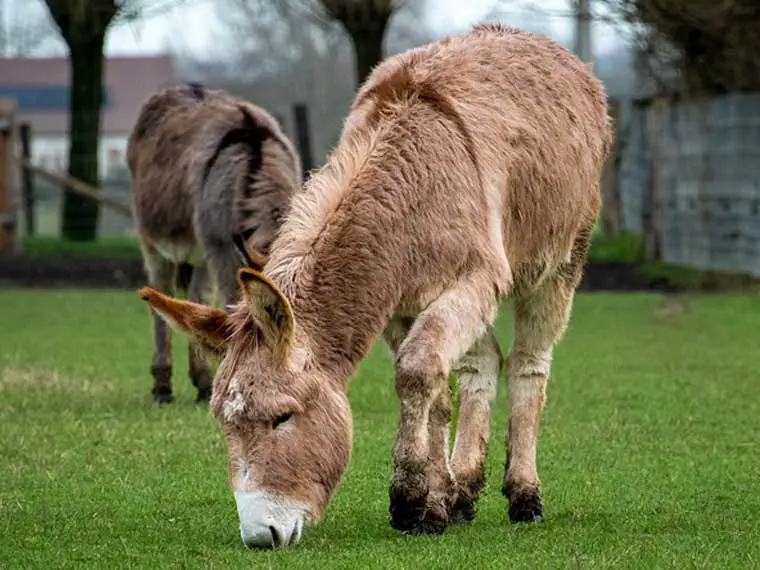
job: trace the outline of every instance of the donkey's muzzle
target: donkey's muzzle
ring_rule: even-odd
[[[240,523],[241,538],[246,547],[253,548],[276,548],[295,545],[299,542],[302,532],[305,510],[299,502],[275,496],[265,492],[236,492],[235,495]]]

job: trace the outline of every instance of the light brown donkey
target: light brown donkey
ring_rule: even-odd
[[[236,497],[243,541],[249,546],[285,546],[299,541],[303,523],[319,521],[349,461],[353,424],[346,395],[348,381],[378,335],[382,332],[395,357],[400,416],[390,487],[391,526],[407,533],[439,533],[449,524],[471,520],[483,482],[490,412],[503,359],[491,329],[499,303],[506,294],[514,299],[515,337],[509,360],[508,381],[510,421],[504,489],[512,522],[541,520],[542,516],[535,447],[553,348],[566,326],[600,203],[598,184],[612,136],[603,87],[582,62],[547,38],[495,25],[481,25],[468,32],[395,56],[378,65],[358,93],[335,152],[295,198],[263,272],[243,268],[238,276],[243,298],[231,313],[169,298],[147,288],[139,292],[159,313],[224,357],[215,380],[211,405],[227,441],[230,483]],[[453,450],[449,451],[450,404],[447,377],[456,371],[461,405]]]
[[[211,90],[198,86],[177,86],[157,92],[144,103],[128,142],[128,163],[132,177],[133,207],[145,265],[152,286],[168,294],[173,294],[178,267],[188,263],[193,267],[187,288],[189,299],[200,302],[208,280],[224,303],[233,304],[237,299],[236,272],[241,266],[232,235],[244,237],[252,249],[266,254],[293,195],[301,186],[301,166],[297,153],[272,116],[261,108],[217,90]],[[172,401],[170,329],[162,319],[154,315],[153,396],[159,403]],[[207,362],[190,343],[190,376],[198,391],[198,401],[207,400],[211,393],[211,376]]]

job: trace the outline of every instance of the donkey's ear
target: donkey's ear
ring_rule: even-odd
[[[242,232],[234,233],[232,237],[236,249],[243,262],[247,267],[260,272],[266,264],[268,257],[261,253],[246,245],[246,235]]]
[[[217,354],[222,352],[233,328],[226,312],[199,304],[176,299],[148,287],[138,290],[139,295],[173,328],[190,336],[197,340],[205,350]]]
[[[269,278],[257,271],[244,268],[239,271],[238,276],[243,296],[254,322],[259,328],[279,359],[283,362],[287,361],[290,355],[293,342],[295,320],[290,303],[278,287]]]

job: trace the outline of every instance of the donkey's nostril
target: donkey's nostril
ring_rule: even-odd
[[[276,528],[273,526],[268,526],[271,533],[272,537],[273,546],[276,548],[282,546],[284,542],[283,538]]]

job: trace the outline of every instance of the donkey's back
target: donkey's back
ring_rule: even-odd
[[[400,54],[378,66],[359,92],[343,133],[344,140],[354,137],[356,130],[379,129],[389,120],[406,121],[405,128],[390,130],[389,138],[396,138],[394,146],[411,145],[420,164],[436,164],[437,178],[447,183],[424,186],[427,217],[488,219],[480,240],[474,224],[466,229],[467,235],[452,236],[462,249],[465,243],[476,249],[497,248],[507,258],[510,272],[532,272],[535,266],[555,265],[570,254],[578,238],[592,227],[600,206],[599,175],[611,144],[612,137],[604,87],[581,60],[548,38],[498,25],[477,25],[470,33],[454,36]],[[420,131],[423,141],[410,139],[408,132]],[[419,235],[420,223],[409,226]],[[440,232],[433,239],[440,242]]]
[[[284,141],[282,145],[289,148],[285,168],[293,172],[294,180],[282,185],[282,196],[287,199],[300,181],[298,157],[274,118],[261,108],[231,96],[222,90],[213,90],[192,86],[179,86],[165,89],[153,95],[144,103],[128,141],[127,158],[132,178],[132,198],[139,236],[173,262],[204,263],[198,224],[201,207],[212,207],[226,237],[236,228],[238,218],[235,214],[237,192],[247,183],[251,162],[261,165],[261,141],[254,138],[270,135]],[[223,162],[224,180],[218,180],[216,185],[226,188],[203,188],[208,183],[209,171],[218,166]],[[216,200],[202,202],[203,194],[217,193]],[[220,153],[227,155],[224,161],[220,160]],[[251,160],[251,153],[259,156]],[[259,148],[250,148],[255,142]]]

